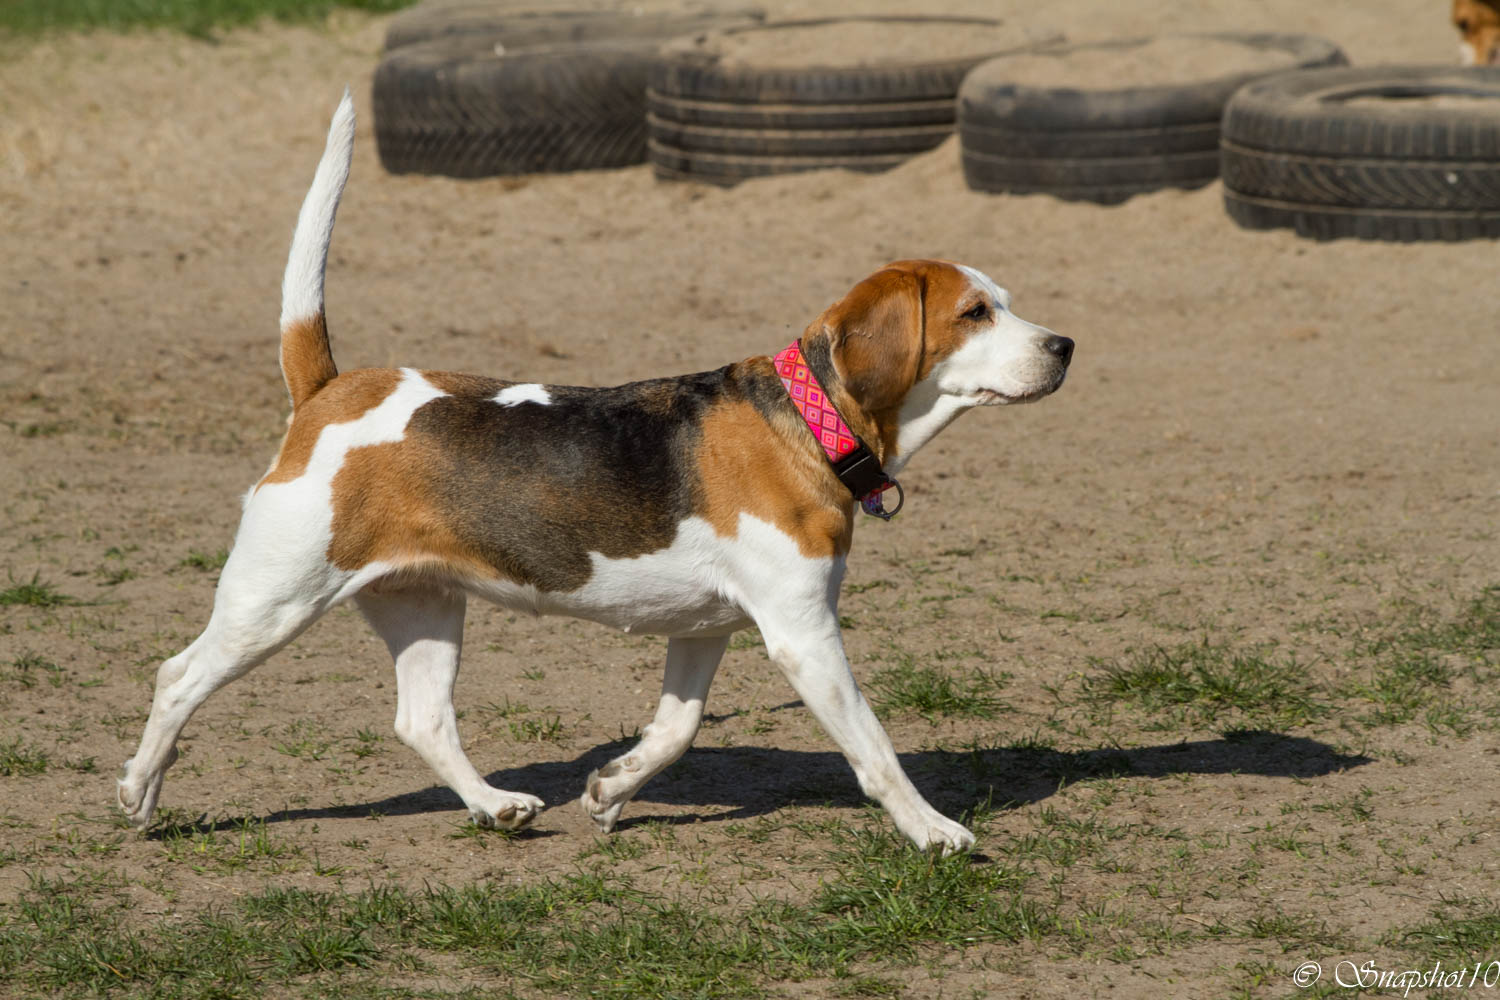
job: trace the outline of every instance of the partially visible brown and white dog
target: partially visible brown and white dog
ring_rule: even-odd
[[[139,748],[118,784],[118,802],[135,825],[148,824],[183,726],[208,696],[278,651],[336,603],[352,598],[389,647],[397,671],[396,733],[428,762],[480,824],[519,829],[537,817],[542,800],[488,785],[462,752],[452,701],[468,594],[532,613],[564,614],[669,637],[660,707],[634,747],[587,778],[581,805],[605,832],[644,783],[682,754],[697,732],[710,684],[733,631],[758,625],[770,656],[849,760],[864,791],[884,805],[901,831],[918,845],[949,851],[973,844],[971,832],[933,809],[914,788],[848,670],[836,610],[857,504],[958,415],[974,406],[1039,400],[1063,384],[1073,343],[1013,315],[1008,294],[974,269],[942,261],[899,261],[867,277],[805,329],[799,365],[758,356],[709,372],[601,389],[553,386],[407,368],[336,371],[325,326],[323,280],[336,207],[349,171],[355,119],[346,93],[297,224],[283,286],[281,364],[294,409],[280,451],[265,476],[251,489],[206,629],[186,650],[163,663]],[[831,459],[818,438],[827,424],[863,441],[863,472]],[[817,433],[792,399],[789,372],[834,404]]]
[[[1452,20],[1460,35],[1460,60],[1462,65],[1494,65],[1500,62],[1500,4],[1486,0],[1454,0],[1452,8]]]

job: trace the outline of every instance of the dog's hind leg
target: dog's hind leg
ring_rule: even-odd
[[[728,635],[712,637],[677,637],[669,639],[662,693],[655,717],[642,732],[640,742],[629,752],[589,775],[580,804],[605,833],[613,828],[623,807],[647,781],[679,758],[698,732],[708,691],[728,642]]]
[[[459,668],[466,599],[462,591],[437,587],[414,587],[395,591],[363,591],[355,598],[360,610],[387,645],[395,661],[398,703],[395,727],[398,737],[421,756],[443,781],[463,799],[475,824],[515,830],[530,824],[545,804],[536,796],[497,789],[487,783],[468,760],[460,742],[452,697]]]
[[[158,670],[152,707],[136,754],[126,762],[122,778],[117,783],[117,800],[130,822],[139,827],[147,825],[156,806],[165,771],[177,758],[176,741],[193,713],[214,692],[254,668],[291,641],[331,605],[341,581],[338,574],[304,575],[299,588],[276,582],[278,567],[256,564],[258,546],[238,543],[222,574],[209,623],[201,635],[182,652],[164,662]]]

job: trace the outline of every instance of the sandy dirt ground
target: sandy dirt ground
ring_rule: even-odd
[[[556,383],[601,384],[707,368],[779,349],[858,279],[891,258],[940,255],[980,267],[1013,292],[1015,312],[1077,341],[1067,386],[1038,406],[973,412],[927,448],[906,473],[907,509],[894,522],[859,524],[844,609],[853,668],[863,681],[900,658],[1005,674],[1004,711],[987,721],[891,713],[886,725],[919,785],[952,816],[994,798],[980,849],[1003,855],[1056,810],[1087,810],[1097,787],[1060,783],[1018,751],[976,783],[969,757],[1043,735],[1062,751],[1128,753],[1111,819],[1248,842],[1292,814],[1325,847],[1348,833],[1317,806],[1368,792],[1374,819],[1352,833],[1352,853],[1253,850],[1257,879],[1192,878],[1172,912],[1188,931],[1273,906],[1320,920],[1372,948],[1388,929],[1418,922],[1442,896],[1495,896],[1500,789],[1493,718],[1464,735],[1420,723],[1363,727],[1335,717],[1285,731],[1269,748],[1226,740],[1218,727],[1088,715],[1077,698],[1089,672],[1134,650],[1196,641],[1281,650],[1332,686],[1363,669],[1347,650],[1416,606],[1449,617],[1500,576],[1500,345],[1494,311],[1496,245],[1322,244],[1234,227],[1216,187],[1143,196],[1111,208],[966,191],[953,141],[885,175],[811,174],[721,189],[656,182],[648,169],[464,182],[384,174],[376,158],[368,99],[385,20],[340,15],[325,26],[238,30],[209,43],[166,34],[60,38],[6,48],[0,66],[0,588],[38,579],[78,604],[0,607],[0,740],[45,748],[54,764],[43,774],[0,777],[4,834],[32,860],[0,865],[0,899],[23,891],[30,871],[71,864],[48,849],[72,829],[113,832],[113,777],[138,740],[157,664],[196,636],[211,609],[215,555],[231,543],[242,493],[268,466],[287,410],[275,352],[280,278],[292,225],[340,91],[349,83],[361,112],[355,161],[329,260],[328,315],[340,367],[410,364]],[[354,883],[525,880],[572,869],[595,835],[575,801],[583,782],[654,710],[664,642],[471,605],[459,699],[468,751],[492,781],[548,800],[532,834],[512,840],[454,837],[467,814],[390,730],[395,691],[385,651],[350,608],[336,610],[274,660],[213,698],[190,725],[162,796],[167,818],[257,817]],[[669,888],[735,850],[737,822],[779,820],[756,891],[796,895],[820,843],[790,818],[870,822],[848,768],[753,641],[728,653],[696,749],[628,806],[619,836],[649,838],[639,877]],[[1076,0],[1040,5],[1006,1],[942,8],[1003,17],[1020,34],[1088,40],[1175,30],[1271,29],[1320,33],[1343,45],[1354,63],[1455,61],[1445,4],[1365,0],[1176,3]],[[1288,979],[1246,986],[1239,969],[1254,958],[1288,971],[1304,956],[1243,935],[1132,957],[1044,946],[937,955],[905,984],[912,996],[1288,995]],[[160,915],[246,891],[268,878],[317,882],[314,871],[197,873],[152,839],[125,834],[112,863],[137,876],[140,912]],[[1067,898],[1129,909],[1149,896],[1139,878],[1092,868],[1059,876]],[[776,14],[832,13],[835,3],[767,4]],[[27,656],[56,666],[20,682]],[[1381,843],[1423,858],[1405,867]]]

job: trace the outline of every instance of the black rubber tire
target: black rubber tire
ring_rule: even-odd
[[[951,133],[954,121],[954,107],[952,96],[898,102],[858,103],[801,103],[749,102],[734,103],[672,96],[648,87],[647,110],[662,121],[688,126],[761,129],[846,129],[944,126]]]
[[[678,10],[640,11],[587,7],[540,9],[523,1],[516,3],[470,3],[450,5],[418,5],[395,16],[388,26],[385,41],[386,51],[431,40],[459,36],[482,36],[495,38],[509,49],[549,45],[609,40],[668,38],[734,24],[764,20],[764,10],[751,6],[690,5]]]
[[[620,167],[643,162],[647,154],[643,91],[657,40],[603,41],[494,52],[494,40],[479,36],[456,36],[402,47],[385,55],[374,74],[373,103],[377,144],[382,164],[392,173],[426,173],[468,178],[501,175]]]
[[[1025,86],[1005,79],[1003,59],[980,65],[966,79],[958,95],[958,128],[965,179],[971,188],[988,192],[1049,193],[1061,198],[1113,204],[1142,193],[1167,187],[1194,188],[1212,182],[1219,174],[1219,132],[1224,106],[1236,89],[1264,74],[1240,73],[1184,84],[1104,90]],[[1292,57],[1292,69],[1342,65],[1347,61],[1339,48],[1325,39],[1304,35],[1219,33],[1184,37],[1209,39],[1286,52]],[[1150,39],[1132,39],[1043,49],[1060,54],[1135,47]]]
[[[953,131],[955,94],[968,70],[994,53],[968,58],[877,66],[767,68],[723,64],[710,53],[669,51],[655,59],[647,92],[650,159],[658,179],[697,180],[726,186],[753,177],[834,167],[870,171],[888,169],[943,142]],[[891,17],[808,19],[724,30],[728,33],[806,28],[851,21],[993,27],[1000,23],[989,18]]]
[[[646,122],[653,143],[688,153],[721,153],[747,157],[850,156],[851,136],[857,143],[856,156],[895,153],[913,155],[937,146],[952,133],[952,124],[887,128],[817,129],[728,128],[681,124],[649,114]]]
[[[1346,237],[1393,241],[1457,240],[1500,237],[1500,67],[1450,68],[1427,66],[1385,66],[1295,74],[1258,81],[1235,94],[1225,111],[1222,151],[1225,209],[1238,224],[1254,230],[1288,226],[1302,235],[1319,239]],[[1475,107],[1427,108],[1402,101],[1444,95],[1481,98]]]
[[[687,153],[675,148],[659,146],[653,140],[650,144],[650,157],[655,174],[659,179],[695,181],[729,186],[747,179],[823,169],[843,169],[865,172],[876,172],[892,168],[909,159],[909,154],[779,157],[766,155],[737,155],[713,153]]]

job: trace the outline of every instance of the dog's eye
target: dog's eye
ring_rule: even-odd
[[[1460,19],[1455,22],[1455,25],[1458,31],[1463,34],[1467,34],[1470,26],[1468,21],[1465,19]]]
[[[965,312],[963,317],[974,320],[982,320],[988,315],[989,307],[986,302],[981,301]]]

